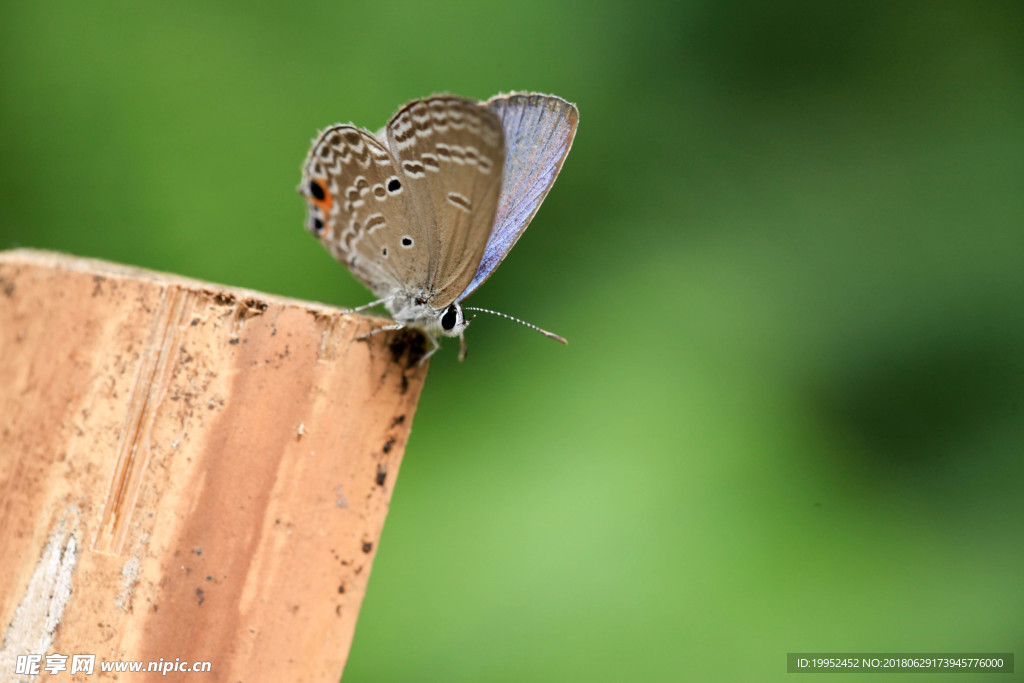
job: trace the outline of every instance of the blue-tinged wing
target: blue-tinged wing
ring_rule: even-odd
[[[528,226],[554,182],[571,147],[578,121],[578,112],[575,105],[555,96],[532,93],[512,93],[493,97],[485,105],[501,119],[505,140],[505,160],[501,192],[493,229],[474,277],[458,299],[465,299],[491,275]]]

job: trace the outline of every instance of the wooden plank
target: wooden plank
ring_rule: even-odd
[[[54,253],[20,250],[0,253],[0,577],[0,622],[6,629],[0,649],[0,679],[13,672],[18,654],[95,654],[97,672],[102,660],[211,662],[213,680],[261,680],[335,681],[342,671],[426,370],[417,364],[427,346],[416,333],[382,333],[362,342],[356,338],[381,322],[319,305]],[[132,680],[167,679],[160,674],[132,675]]]

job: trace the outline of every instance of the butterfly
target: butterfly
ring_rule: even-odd
[[[307,200],[306,228],[379,299],[352,311],[384,304],[395,323],[372,331],[414,328],[423,332],[433,345],[424,360],[440,348],[436,336],[460,337],[460,360],[465,357],[466,310],[491,313],[518,321],[566,344],[563,338],[512,317],[486,309],[462,307],[461,302],[475,291],[495,270],[525,230],[553,184],[570,149],[579,120],[576,106],[556,96],[532,93],[514,93],[496,96],[484,102],[445,94],[413,100],[404,105],[376,135],[350,124],[336,124],[319,133],[304,163],[299,191]]]

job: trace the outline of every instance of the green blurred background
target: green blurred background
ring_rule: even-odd
[[[376,131],[403,101],[442,90],[482,98],[515,88],[555,93],[578,103],[582,123],[562,174],[527,235],[471,303],[515,314],[567,336],[568,348],[499,319],[477,318],[468,335],[470,358],[459,365],[450,341],[432,363],[346,673],[346,680],[783,680],[789,651],[1024,651],[1024,266],[1024,5],[1017,3],[680,2],[657,4],[531,0],[512,3],[4,2],[0,17],[0,248],[27,246],[72,252],[342,306],[365,303],[371,296],[303,230],[304,204],[294,191],[310,140],[326,124],[350,120]]]

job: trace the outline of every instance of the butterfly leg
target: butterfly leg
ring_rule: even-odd
[[[392,297],[387,297],[354,308],[344,309],[343,313],[347,314],[360,312],[388,302]]]
[[[357,340],[364,341],[376,334],[387,331],[400,330],[406,327],[404,323],[397,323],[388,325],[373,329],[369,332],[358,337]]]
[[[441,346],[433,334],[423,331],[423,333],[431,343],[432,347],[428,352],[421,357],[417,365],[421,367]]]
[[[369,332],[359,336],[356,340],[365,341],[374,335],[382,332],[406,329],[405,323],[395,323],[388,325],[373,329]],[[432,348],[420,358],[418,365],[421,366],[441,347],[434,335],[424,330],[420,330],[425,337],[430,341]]]
[[[458,359],[460,362],[465,360],[467,356],[467,345],[463,334],[459,334],[460,343],[460,347],[458,355]]]

